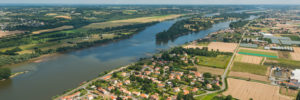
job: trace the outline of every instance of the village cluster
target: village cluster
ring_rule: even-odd
[[[147,99],[158,100],[162,98],[169,100],[175,100],[180,97],[176,97],[180,95],[184,98],[192,97],[195,95],[199,95],[208,91],[219,90],[222,83],[220,80],[220,76],[214,75],[210,73],[202,73],[198,72],[196,67],[192,66],[181,66],[173,67],[172,64],[176,65],[175,61],[165,61],[160,59],[162,58],[158,57],[156,58],[141,64],[136,64],[132,65],[127,68],[111,74],[103,76],[101,80],[94,82],[85,88],[78,91],[73,94],[66,96],[61,98],[61,100],[66,100],[70,99],[77,100],[85,99],[90,100],[97,98],[111,99],[114,100],[118,98],[126,99],[131,99],[135,100],[140,99]],[[181,59],[180,59],[184,64],[188,64],[188,60],[194,59],[189,57],[189,55],[185,53],[184,55],[174,54],[167,54],[170,55],[179,55]]]

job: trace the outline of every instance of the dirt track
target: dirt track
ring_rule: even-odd
[[[225,95],[231,95],[235,98],[242,100],[248,100],[251,98],[254,100],[293,100],[290,97],[279,94],[279,88],[278,86],[274,86],[261,83],[253,82],[242,80],[235,79],[229,78],[228,79],[228,90],[223,93]]]

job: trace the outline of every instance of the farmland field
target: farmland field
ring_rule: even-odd
[[[129,19],[123,20],[119,20],[104,22],[97,23],[93,23],[84,27],[84,28],[91,29],[98,29],[110,27],[114,27],[126,25],[136,24],[140,23],[144,23],[156,21],[161,21],[171,19],[172,19],[182,16],[180,15],[168,15],[164,16],[158,16],[148,17],[144,17]]]
[[[266,49],[265,51],[259,50],[255,50],[251,49],[253,50],[249,49],[240,49],[238,53],[241,54],[249,55],[256,56],[266,57],[277,58],[277,53],[275,52],[268,52]]]
[[[202,73],[207,72],[218,75],[222,75],[224,71],[224,69],[216,68],[207,67],[201,66],[197,66],[198,71],[197,69],[197,71]]]
[[[0,30],[0,38],[5,36],[17,34],[24,33],[23,31],[9,31],[3,32],[5,31]]]
[[[295,68],[300,68],[300,61],[296,61],[287,59],[273,58],[268,58],[266,62],[265,61],[265,65],[272,65],[284,67]]]
[[[281,95],[279,92],[279,88],[278,86],[274,86],[261,83],[247,81],[243,80],[228,78],[228,90],[223,93],[225,95],[231,95],[235,98],[243,100],[248,100],[251,98],[254,100],[291,100],[293,99],[287,96]]]
[[[298,92],[297,90],[289,89],[288,89],[284,87],[280,87],[280,92],[281,94],[293,97],[296,97]]]
[[[300,41],[300,37],[296,35],[280,35],[283,37],[289,37],[291,40],[296,41]]]
[[[294,47],[294,52],[291,52],[290,54],[292,59],[295,60],[300,61],[300,47]]]
[[[240,62],[254,64],[260,64],[263,59],[263,57],[259,57],[255,56],[245,55],[237,54],[236,59],[235,57],[235,61]]]
[[[240,78],[245,79],[249,80],[248,79],[261,81],[265,82],[269,82],[269,80],[267,76],[258,75],[249,73],[241,72],[239,72],[231,71],[229,75],[231,77]]]
[[[210,67],[219,68],[225,68],[230,59],[231,56],[223,55],[219,55],[216,57],[208,57],[198,56],[199,61],[198,64],[201,65]]]
[[[217,42],[213,42],[209,43],[208,46],[207,44],[194,45],[188,45],[184,47],[187,48],[200,48],[207,47],[204,45],[207,45],[207,46],[209,50],[213,49],[214,50],[218,50],[222,52],[234,52],[234,51],[237,46],[237,44],[235,43],[231,43]]]
[[[48,29],[40,30],[32,32],[34,34],[39,34],[45,32],[50,32],[63,30],[67,29],[71,29],[74,27],[72,26],[62,26],[60,27],[55,28],[51,29]]]
[[[291,59],[291,55],[290,52],[286,51],[278,51],[278,57],[280,58],[287,59]]]
[[[245,72],[258,75],[262,75],[262,76],[266,75],[267,69],[267,67],[265,66],[253,64],[248,63],[236,62],[233,64],[232,70],[234,71],[241,72]]]

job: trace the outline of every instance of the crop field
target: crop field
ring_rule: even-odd
[[[3,32],[5,31],[0,30],[0,38],[5,36],[17,34],[23,33],[23,31],[9,31]]]
[[[69,16],[55,16],[55,18],[60,18],[69,19],[73,19]]]
[[[283,37],[289,37],[291,40],[296,41],[300,41],[300,37],[296,35],[280,35]]]
[[[217,75],[222,75],[224,73],[224,69],[216,68],[206,67],[202,66],[198,66],[197,68],[198,70],[196,71],[203,73],[207,72]]]
[[[263,76],[249,73],[241,72],[239,72],[231,71],[229,75],[230,77],[234,77],[238,78],[247,79],[256,80],[265,82],[269,82],[269,80],[267,76]]]
[[[300,68],[300,61],[291,60],[287,59],[273,58],[268,58],[264,64],[267,65],[272,65],[284,67],[293,68]]]
[[[156,21],[161,21],[171,19],[172,19],[182,16],[180,15],[168,15],[164,16],[158,16],[148,17],[144,17],[129,19],[123,20],[119,20],[104,22],[97,23],[93,23],[84,27],[84,28],[91,29],[97,29],[101,28],[114,27],[126,25],[136,24],[140,23],[144,23]]]
[[[294,47],[294,52],[291,52],[290,54],[292,59],[295,60],[300,61],[300,47]]]
[[[281,94],[293,97],[296,97],[298,92],[297,90],[289,89],[284,87],[280,87],[280,92]]]
[[[291,55],[290,52],[286,51],[278,51],[278,57],[280,58],[287,59],[291,59]]]
[[[223,55],[219,55],[216,57],[208,57],[198,56],[199,61],[198,64],[200,65],[216,68],[225,68],[229,61],[231,56]]]
[[[238,62],[234,62],[232,69],[232,71],[240,72],[244,72],[253,74],[265,76],[267,71],[267,67],[265,66],[253,64],[247,63]]]
[[[72,29],[73,27],[74,26],[69,26],[65,25],[67,26],[56,27],[58,28],[48,29],[40,30],[32,32],[32,34],[38,34],[46,32],[50,32],[63,30],[68,29]]]
[[[234,52],[234,51],[237,46],[237,44],[235,43],[231,43],[217,42],[213,42],[209,43],[207,46],[197,45],[188,45],[184,47],[187,48],[199,48],[208,47],[209,50],[213,49],[214,50],[218,50],[222,52]]]
[[[268,57],[273,58],[277,58],[278,57],[277,52],[271,52],[270,50],[266,50],[252,49],[248,48],[250,49],[246,48],[248,49],[239,49],[238,55],[239,54],[250,55],[255,56]]]
[[[240,62],[254,64],[260,64],[263,59],[263,57],[254,56],[246,55],[237,54],[236,59],[235,57],[235,61]]]
[[[279,92],[279,88],[278,86],[274,86],[261,83],[247,81],[243,80],[228,78],[228,90],[223,93],[225,95],[231,95],[235,98],[242,100],[248,100],[251,98],[254,100],[291,100],[293,99],[287,96],[281,95]]]

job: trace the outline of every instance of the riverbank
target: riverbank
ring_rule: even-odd
[[[128,33],[122,33],[119,35],[111,35],[114,37],[109,37],[103,36],[97,37],[97,39],[94,37],[88,37],[86,41],[86,39],[80,40],[82,42],[76,42],[72,43],[68,40],[67,43],[60,43],[56,46],[51,46],[43,48],[39,48],[38,52],[30,50],[25,50],[20,52],[20,55],[14,56],[6,55],[4,55],[8,57],[6,59],[3,55],[2,59],[4,60],[14,58],[11,60],[13,60],[17,59],[16,61],[4,62],[0,62],[0,67],[3,66],[7,67],[8,66],[21,65],[19,64],[31,62],[36,63],[42,62],[40,58],[44,58],[44,55],[52,55],[52,54],[56,55],[56,53],[64,53],[87,48],[92,47],[98,46],[103,44],[107,44],[113,42],[119,41],[125,39],[127,39],[138,33],[148,27],[157,23],[159,22],[152,22],[148,21],[141,24],[137,23],[136,23],[132,25],[128,25],[120,26],[111,28],[110,30],[114,30],[114,28],[116,28],[116,30],[120,29],[124,29],[121,27],[123,27],[128,30]],[[173,19],[179,18],[185,15],[166,15],[168,16],[162,18],[158,17],[156,18],[161,19],[158,21],[167,21]],[[25,45],[19,47],[23,48],[30,48]],[[31,54],[29,52],[36,52]],[[151,18],[154,20],[156,17]],[[133,27],[137,25],[139,26],[135,27]],[[22,59],[20,60],[19,61],[18,59]],[[133,30],[130,29],[134,28],[133,29]]]
[[[80,89],[84,88],[90,84],[97,81],[97,80],[104,79],[107,77],[111,76],[114,72],[117,72],[129,67],[130,66],[136,64],[134,63],[128,65],[115,69],[110,71],[106,74],[102,76],[100,76],[90,81],[84,83],[77,87],[78,88],[72,89],[70,90],[65,93],[61,94],[63,95],[58,95],[51,98],[54,98],[54,100],[60,100],[60,98],[64,97],[73,93],[74,93]]]
[[[204,37],[208,34],[216,31],[228,28],[230,22],[226,22],[213,25],[213,27],[209,29],[193,34],[186,35],[179,38],[175,40],[163,45],[159,45],[155,43],[155,33],[158,33],[168,29],[177,21],[181,19],[174,19],[156,24],[146,28],[142,31],[128,39],[124,39],[117,42],[111,43],[101,46],[92,47],[87,49],[78,50],[66,53],[53,59],[45,61],[42,63],[30,63],[18,66],[11,69],[14,71],[20,71],[29,70],[28,74],[25,74],[20,77],[16,77],[12,79],[13,83],[0,90],[0,95],[1,99],[41,99],[48,99],[55,95],[60,94],[64,91],[78,86],[82,82],[87,80],[91,80],[98,76],[99,73],[117,68],[121,66],[124,66],[137,61],[140,58],[147,57],[147,54],[157,53],[157,50],[166,49],[174,46],[181,45],[187,42],[199,39]],[[28,90],[34,90],[30,93],[24,92]],[[19,89],[15,91],[10,91],[17,88]],[[49,86],[46,87],[42,84],[46,84]],[[50,84],[49,82],[55,82]],[[44,91],[46,92],[39,92]]]

